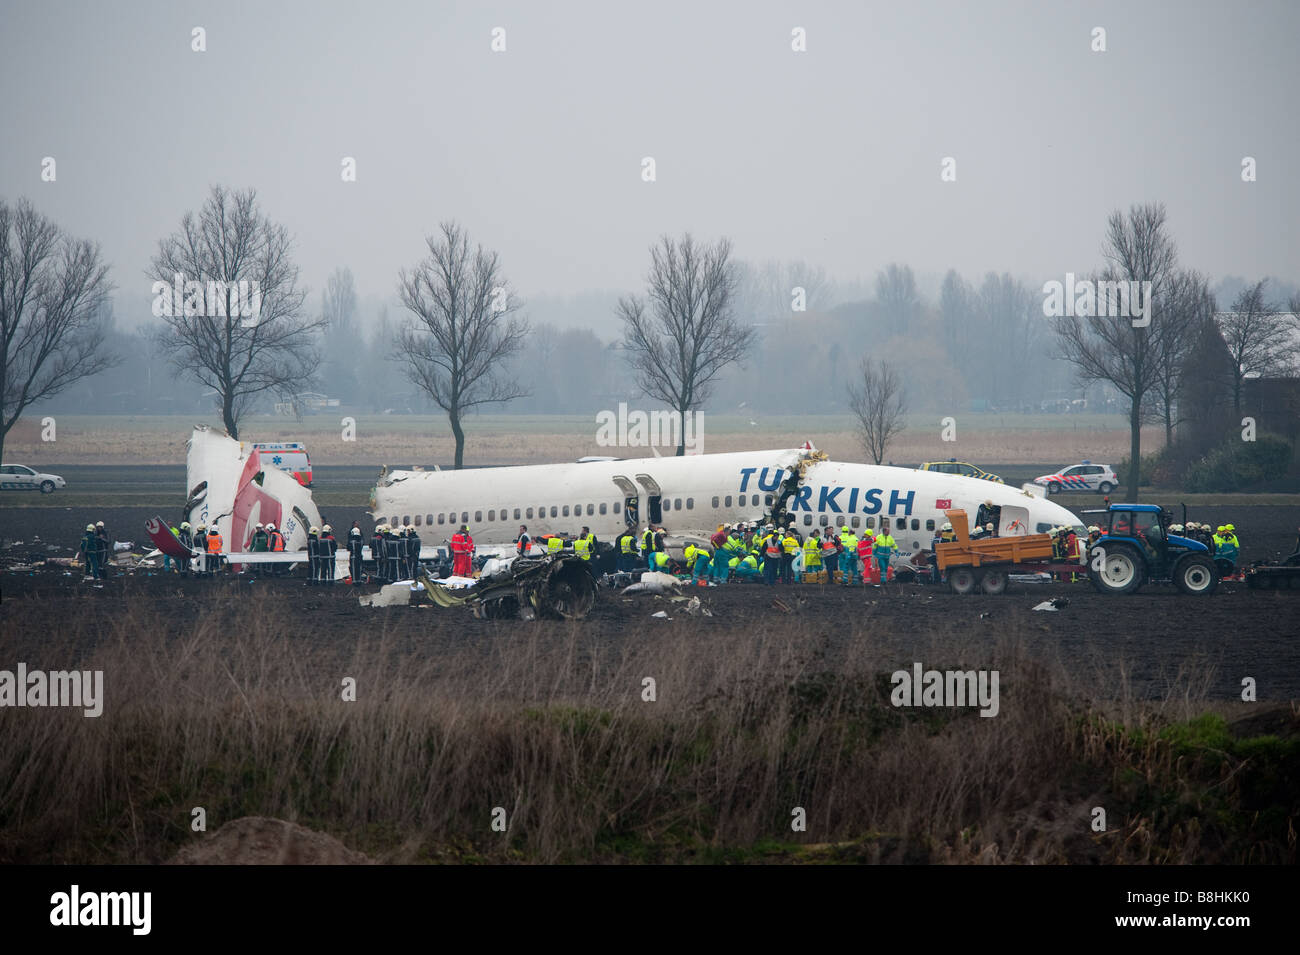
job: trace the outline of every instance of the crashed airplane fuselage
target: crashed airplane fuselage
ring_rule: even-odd
[[[612,542],[627,526],[644,527],[647,521],[664,525],[674,543],[706,539],[723,523],[792,519],[802,528],[844,524],[857,528],[888,526],[900,546],[908,551],[928,547],[948,508],[964,508],[974,515],[986,500],[994,502],[1001,534],[1030,534],[1054,525],[1080,525],[1073,513],[1035,493],[973,478],[903,468],[828,461],[824,453],[810,448],[449,471],[385,471],[371,495],[371,514],[379,522],[422,525],[424,539],[449,537],[465,522],[479,546],[511,544],[523,523],[534,539],[550,532],[572,538],[586,525],[599,538]]]
[[[241,442],[203,426],[197,426],[189,439],[187,459],[187,500],[183,516],[195,529],[200,524],[216,527],[224,540],[226,553],[249,551],[256,523],[274,523],[284,536],[286,552],[306,549],[309,527],[321,524],[320,515],[309,491],[290,475],[273,467],[263,466],[259,452],[248,442]]]

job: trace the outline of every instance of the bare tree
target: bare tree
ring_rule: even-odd
[[[1159,321],[1154,323],[1156,346],[1153,357],[1156,367],[1152,395],[1156,410],[1153,416],[1164,424],[1166,445],[1173,443],[1175,429],[1179,422],[1179,399],[1184,388],[1193,385],[1185,374],[1188,361],[1199,340],[1199,333],[1214,312],[1214,301],[1207,278],[1194,271],[1181,271],[1171,277],[1160,305]]]
[[[1062,357],[1074,364],[1081,380],[1109,383],[1129,400],[1130,452],[1128,491],[1130,501],[1138,500],[1141,456],[1141,427],[1145,403],[1157,382],[1159,369],[1157,332],[1150,327],[1163,319],[1158,308],[1177,262],[1176,247],[1166,228],[1166,212],[1162,203],[1131,206],[1127,216],[1118,210],[1110,215],[1104,254],[1109,263],[1101,278],[1107,281],[1150,282],[1152,308],[1150,324],[1135,328],[1131,317],[1124,315],[1111,316],[1100,307],[1098,317],[1064,317],[1057,320],[1056,333]]]
[[[905,411],[901,379],[896,370],[882,359],[873,364],[865,358],[862,364],[858,382],[849,386],[850,407],[858,422],[860,440],[867,454],[871,456],[875,464],[881,464],[891,440],[905,429]]]
[[[1288,364],[1286,350],[1290,334],[1285,313],[1265,298],[1266,278],[1241,291],[1234,301],[1231,311],[1216,316],[1218,325],[1232,359],[1234,368],[1232,391],[1234,412],[1240,416],[1246,376],[1269,376],[1283,371]]]
[[[403,364],[405,375],[447,413],[455,441],[455,468],[462,468],[465,437],[462,420],[466,412],[484,404],[503,402],[528,395],[506,369],[506,360],[519,350],[529,330],[526,321],[512,316],[521,306],[502,274],[497,253],[485,250],[481,245],[471,250],[469,237],[456,222],[441,224],[441,238],[433,234],[426,239],[430,255],[413,269],[400,272],[399,293],[404,306],[413,314],[397,335],[398,354],[393,358]]]
[[[270,221],[259,209],[255,190],[231,191],[215,185],[199,213],[186,212],[178,231],[162,239],[147,274],[154,280],[154,314],[163,321],[159,341],[181,374],[214,391],[228,435],[239,438],[239,421],[258,397],[268,392],[295,394],[314,379],[319,362],[318,336],[326,321],[301,315],[306,293],[298,287],[299,270],[291,258],[292,240],[284,226]]]
[[[639,386],[648,397],[661,401],[684,417],[676,453],[685,454],[685,415],[706,403],[721,369],[744,358],[754,343],[754,328],[735,319],[732,310],[737,281],[735,268],[730,261],[731,244],[725,237],[712,246],[696,243],[689,233],[677,241],[665,235],[651,250],[652,263],[647,278],[647,302],[632,296],[620,299],[618,310],[624,326],[624,345]]]
[[[0,198],[0,455],[7,435],[24,411],[35,402],[53,397],[76,382],[114,366],[120,359],[104,349],[107,310],[103,309],[111,288],[97,243],[72,238],[22,198],[13,206]]]

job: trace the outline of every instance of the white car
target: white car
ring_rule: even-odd
[[[61,476],[38,472],[24,465],[2,465],[0,469],[0,490],[38,490],[43,493],[51,493],[55,490],[64,488],[67,484]]]
[[[1034,484],[1046,487],[1050,494],[1065,491],[1094,491],[1107,495],[1119,485],[1119,477],[1109,465],[1097,465],[1085,460],[1080,464],[1063,469],[1055,473],[1038,477],[1033,480]]]

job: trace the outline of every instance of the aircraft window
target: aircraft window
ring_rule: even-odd
[[[674,499],[673,510],[682,510],[682,499]]]
[[[607,503],[602,501],[599,505],[599,514],[604,515],[607,513]]]
[[[416,514],[414,517],[414,522],[413,522],[416,527],[421,526],[422,522],[422,515]]]
[[[490,509],[488,513],[488,522],[495,522],[495,513],[496,515],[495,509]]]
[[[661,505],[661,509],[666,512],[671,510],[671,499],[663,498]]]
[[[896,529],[905,530],[907,525],[907,521],[906,518],[901,517],[896,519]]]
[[[919,519],[913,518],[911,522],[911,529],[915,531],[920,529],[920,525]]]
[[[514,519],[517,520],[521,519],[521,514],[519,508],[514,508]]]
[[[613,505],[613,514],[619,514],[621,506],[620,502],[615,502]]]
[[[876,525],[875,516],[871,516],[866,518],[866,527],[870,529],[874,529]]]
[[[550,508],[550,515],[553,519],[558,516],[558,510],[557,506],[552,505]],[[567,516],[567,506],[565,510]]]
[[[774,501],[772,494],[767,494],[764,499],[765,505],[769,507],[773,505]]]
[[[860,527],[860,517],[855,515],[851,519],[851,525],[854,529]]]
[[[810,526],[812,523],[812,517],[811,513],[804,515],[804,519],[803,522],[805,526]]]
[[[1046,533],[1051,530],[1052,525],[1049,523],[1040,522],[1036,524],[1036,533]]]
[[[935,521],[932,519],[926,519],[926,529],[933,531],[935,528]]]
[[[593,516],[595,512],[594,504],[588,503],[586,506],[586,510],[587,516]]]
[[[564,505],[562,509],[562,515],[566,517],[570,516],[570,509],[569,505]]]
[[[442,512],[437,515],[437,523],[441,525],[444,521],[445,516]],[[432,523],[432,521],[429,522]]]
[[[712,507],[716,509],[719,507],[719,499],[716,495],[712,499]]]
[[[912,546],[914,550],[920,550],[920,543],[917,539],[912,541]]]
[[[729,508],[732,506],[732,496],[728,494],[725,498],[725,506]]]
[[[819,524],[824,527],[828,525],[829,521],[828,516],[824,514],[820,515]]]
[[[406,526],[412,523],[409,515],[404,515],[402,522],[402,526]]]
[[[461,523],[468,523],[469,519],[469,512],[462,512],[461,517]]]
[[[482,511],[476,511],[474,520],[476,524],[482,523]]]
[[[528,507],[525,512],[526,518],[532,520],[534,511],[532,507]],[[516,511],[516,516],[518,519],[518,514]]]
[[[574,506],[574,517],[582,515],[582,504],[578,504]]]

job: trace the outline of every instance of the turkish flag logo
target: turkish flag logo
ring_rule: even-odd
[[[943,510],[950,509],[952,506],[951,499],[937,499],[935,505],[936,509]]]

